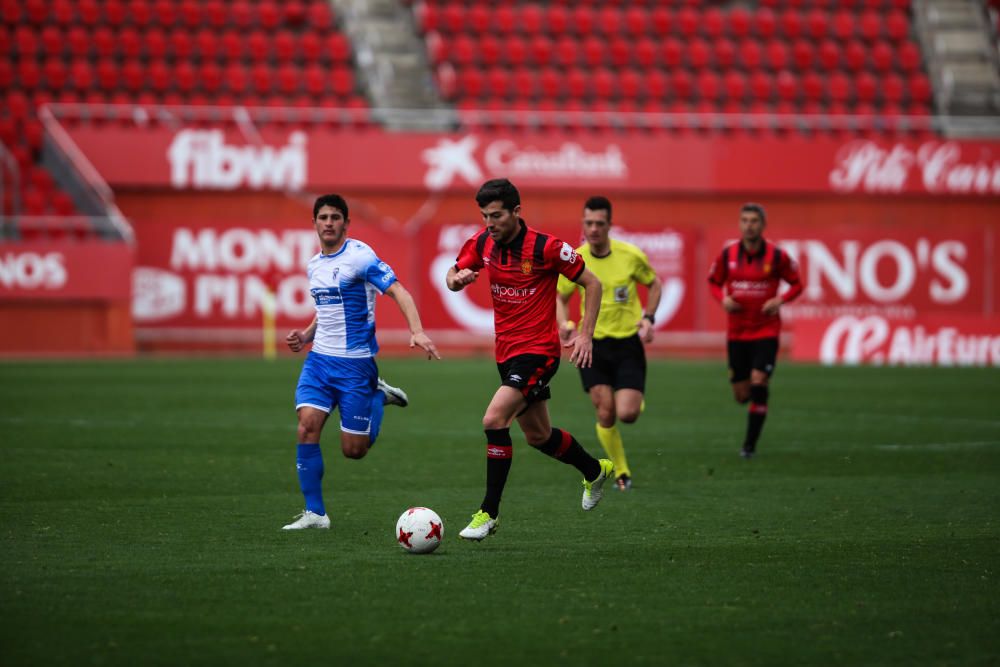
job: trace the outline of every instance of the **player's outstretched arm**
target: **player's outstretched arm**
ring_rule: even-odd
[[[580,368],[590,367],[592,359],[593,336],[600,307],[602,292],[602,285],[597,276],[588,269],[584,270],[575,282],[584,287],[584,313],[575,337],[566,342],[565,346],[573,348],[570,358],[571,363]]]
[[[429,359],[434,358],[439,359],[441,358],[435,345],[425,333],[414,301],[409,292],[397,281],[384,292],[395,301],[406,321],[411,332],[410,347],[418,346],[426,352]]]
[[[317,318],[315,317],[305,330],[292,330],[286,337],[286,343],[293,352],[299,352],[310,342],[314,339],[317,323]]]
[[[450,291],[459,291],[476,280],[478,277],[479,273],[470,269],[463,269],[459,270],[456,266],[452,266],[449,270],[446,279],[446,284]]]

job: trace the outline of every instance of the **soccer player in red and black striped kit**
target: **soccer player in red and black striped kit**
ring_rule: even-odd
[[[709,275],[711,293],[728,314],[727,346],[730,380],[735,400],[740,403],[750,402],[746,434],[740,455],[749,460],[753,455],[768,412],[769,380],[776,362],[781,324],[779,312],[781,305],[798,297],[803,289],[796,262],[784,250],[762,237],[766,222],[766,210],[759,204],[746,202],[741,208],[739,222],[741,240],[727,246],[712,265]],[[788,282],[789,288],[779,296],[778,292],[781,281]]]
[[[547,402],[551,395],[548,384],[559,366],[561,347],[555,307],[557,281],[560,274],[584,287],[585,313],[575,336],[564,344],[573,349],[569,359],[578,367],[589,367],[592,357],[592,339],[601,302],[601,283],[569,244],[529,227],[520,217],[521,205],[519,192],[507,178],[487,181],[475,196],[486,227],[466,241],[445,280],[450,291],[459,291],[476,280],[484,269],[489,280],[493,303],[496,338],[496,359],[501,382],[482,419],[486,437],[487,470],[486,493],[481,505],[459,537],[480,541],[497,530],[501,497],[512,462],[512,442],[509,429],[515,418],[530,445],[561,462],[574,466],[583,476],[583,510],[593,509],[602,498],[604,481],[613,477],[614,467],[609,459],[594,459],[570,433],[551,426]]]

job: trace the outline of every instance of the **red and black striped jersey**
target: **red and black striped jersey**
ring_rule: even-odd
[[[520,232],[509,244],[496,244],[485,229],[467,240],[458,254],[456,269],[487,270],[494,311],[494,322],[496,337],[496,359],[499,363],[519,354],[541,354],[558,357],[561,353],[555,309],[556,285],[560,274],[574,281],[583,273],[586,264],[570,245],[557,238],[530,228],[523,220],[519,220]]]
[[[728,314],[728,330],[727,337],[731,340],[750,340],[779,336],[781,326],[780,315],[767,315],[762,310],[763,304],[777,295],[781,281],[787,282],[790,288],[781,296],[784,301],[790,301],[801,294],[803,287],[799,277],[797,263],[781,248],[764,239],[760,252],[753,254],[749,253],[740,241],[727,246],[713,263],[709,273],[709,280],[713,295],[720,301],[727,294],[742,306],[740,310]]]

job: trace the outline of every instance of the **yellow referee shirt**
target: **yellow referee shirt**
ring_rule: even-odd
[[[591,253],[589,244],[585,243],[575,250],[584,258],[586,265],[599,279],[602,285],[602,302],[593,338],[625,338],[637,334],[637,325],[643,313],[637,294],[636,283],[650,285],[656,276],[645,253],[635,245],[611,238],[610,243],[610,253],[603,257],[594,257]],[[576,289],[583,291],[582,287],[560,275],[557,290],[563,296],[570,294]],[[583,310],[583,304],[581,299],[581,315]]]

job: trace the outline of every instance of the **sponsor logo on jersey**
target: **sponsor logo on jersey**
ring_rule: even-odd
[[[325,288],[312,288],[310,292],[317,306],[334,305],[338,305],[342,303],[342,295],[339,287],[334,286]]]
[[[628,286],[619,286],[614,288],[613,292],[614,296],[614,301],[617,303],[626,303],[628,300]]]
[[[536,292],[536,288],[523,288],[500,285],[493,283],[491,285],[491,291],[495,297],[502,298],[523,298],[532,295]]]

